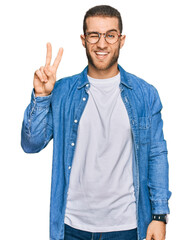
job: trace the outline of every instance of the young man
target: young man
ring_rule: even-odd
[[[46,64],[34,73],[34,88],[32,92],[31,102],[25,111],[22,129],[21,146],[26,153],[36,153],[44,148],[53,137],[53,156],[52,185],[50,211],[50,240],[70,240],[80,239],[84,240],[99,239],[146,240],[164,240],[166,231],[166,217],[169,212],[168,201],[171,195],[168,186],[168,166],[166,142],[163,135],[161,113],[162,105],[157,91],[154,87],[143,80],[125,71],[118,63],[119,53],[125,42],[125,35],[122,35],[122,20],[119,12],[111,6],[95,6],[87,12],[84,19],[84,33],[81,37],[82,43],[85,48],[88,60],[88,65],[81,73],[71,77],[64,78],[56,82],[56,72],[64,50],[61,48],[52,66],[51,65],[52,52],[50,43],[47,44],[47,51]]]

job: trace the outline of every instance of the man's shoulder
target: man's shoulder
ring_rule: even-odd
[[[158,94],[158,92],[156,88],[150,83],[142,78],[137,76],[137,75],[131,73],[124,70],[124,75],[128,84],[130,85],[132,89],[135,93],[135,94],[146,98],[149,97],[151,99],[157,96]]]
[[[152,85],[147,81],[140,77],[134,74],[127,72],[125,72],[126,76],[130,79],[131,85],[136,88],[140,87],[151,88]]]
[[[65,77],[62,78],[56,81],[55,86],[55,87],[59,87],[57,86],[62,87],[63,85],[67,86],[65,85],[72,84],[78,80],[80,76],[80,73],[77,74]]]
[[[62,95],[75,85],[78,81],[80,77],[81,73],[79,73],[77,74],[61,78],[60,79],[56,81],[53,92],[58,94],[62,93]]]

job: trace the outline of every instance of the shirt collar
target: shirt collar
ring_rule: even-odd
[[[120,78],[120,83],[121,83],[127,87],[128,88],[133,89],[130,78],[129,74],[118,64],[118,68],[120,72],[121,80]],[[89,81],[87,77],[88,70],[88,66],[87,65],[81,73],[80,76],[78,83],[78,87],[77,88],[79,89],[83,87],[87,84],[89,84]]]

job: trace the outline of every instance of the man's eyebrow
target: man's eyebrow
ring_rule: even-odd
[[[114,31],[118,32],[118,30],[116,29],[109,29],[111,30],[107,30],[106,32],[110,32]],[[89,33],[87,34],[94,33],[99,33],[95,31],[90,31],[86,33]]]
[[[116,29],[110,29],[112,30],[108,30],[107,32],[114,31],[118,32],[118,30]]]

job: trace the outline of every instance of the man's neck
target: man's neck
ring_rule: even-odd
[[[100,79],[104,79],[111,78],[117,75],[119,72],[117,64],[106,70],[99,70],[95,68],[91,65],[89,63],[88,68],[88,75],[93,78]]]

